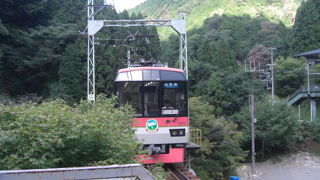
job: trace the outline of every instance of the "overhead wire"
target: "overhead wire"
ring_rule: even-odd
[[[160,0],[157,6],[156,7],[155,11],[153,11],[153,13],[148,17],[151,19],[153,15],[157,12],[160,7],[161,4],[163,0]]]
[[[165,7],[161,12],[160,15],[155,19],[157,20],[162,16],[166,9],[170,6],[173,1],[174,0],[171,0]]]

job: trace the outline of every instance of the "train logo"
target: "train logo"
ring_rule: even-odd
[[[158,123],[155,119],[151,119],[147,121],[146,126],[148,132],[154,132],[158,131]]]

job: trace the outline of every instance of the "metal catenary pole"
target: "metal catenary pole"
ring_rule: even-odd
[[[87,97],[88,103],[89,105],[93,105],[95,101],[95,49],[94,34],[92,34],[88,33],[88,39],[87,58]],[[94,21],[95,9],[94,5],[94,0],[88,0],[88,4],[87,5],[88,7],[87,11],[88,25],[90,21]]]
[[[188,80],[188,71],[187,48],[186,21],[186,16],[185,12],[179,12],[179,20],[143,20],[145,19],[139,20],[95,20],[93,16],[105,6],[107,6],[107,2],[105,0],[103,5],[95,5],[94,0],[88,0],[88,51],[87,64],[88,62],[87,71],[87,97],[89,105],[93,105],[95,102],[95,48],[94,35],[104,27],[136,27],[159,26],[168,26],[173,28],[180,36],[180,53],[179,59],[180,65],[180,69],[183,70]],[[96,13],[94,7],[100,7]],[[131,62],[127,62],[128,65]]]
[[[188,79],[188,69],[187,52],[187,36],[186,32],[182,32],[184,33],[179,33],[180,35],[180,69],[184,71],[187,79]],[[182,11],[180,11],[179,14],[179,19],[185,21],[186,21],[186,13]]]

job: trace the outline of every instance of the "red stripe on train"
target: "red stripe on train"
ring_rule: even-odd
[[[184,148],[170,148],[169,153],[167,154],[148,155],[137,155],[136,154],[135,159],[144,164],[148,164],[163,163],[177,163],[184,162]]]
[[[161,127],[166,127],[183,126],[189,126],[189,118],[187,117],[155,117],[153,118],[135,118],[134,117],[132,126],[135,127],[146,127],[147,120],[148,121],[153,119],[156,120],[158,122],[158,126]]]

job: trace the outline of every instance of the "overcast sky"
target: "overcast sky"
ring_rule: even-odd
[[[134,7],[139,4],[145,1],[146,0],[112,0],[117,11],[121,11],[125,9],[129,9]]]

